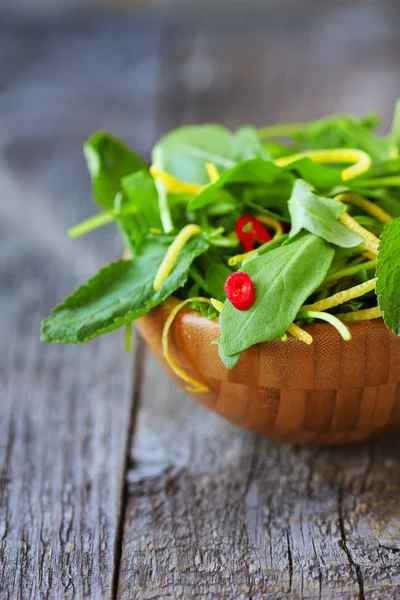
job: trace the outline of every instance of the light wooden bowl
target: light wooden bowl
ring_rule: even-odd
[[[239,362],[233,370],[226,369],[218,355],[218,348],[210,342],[219,336],[218,318],[211,322],[193,310],[182,310],[176,318],[170,332],[170,349],[176,363],[200,381],[208,384],[210,392],[192,395],[194,399],[239,426],[265,435],[296,443],[339,444],[353,443],[400,430],[400,337],[396,337],[386,328],[381,319],[351,324],[352,342],[344,342],[334,328],[323,323],[305,327],[315,340],[310,347],[291,337],[285,344],[279,340],[257,345],[243,352]],[[164,323],[171,309],[178,302],[171,297],[168,301],[137,321],[138,330],[150,348],[182,388],[184,383],[174,375],[163,358],[161,346],[161,336]]]

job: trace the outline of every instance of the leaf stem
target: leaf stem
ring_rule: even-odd
[[[169,233],[174,228],[168,202],[167,187],[164,181],[156,177],[152,174],[157,191],[158,195],[158,200],[161,222],[165,233]],[[162,170],[164,166],[164,162],[162,152],[156,147],[154,151],[154,162],[157,167]]]
[[[229,248],[236,247],[238,246],[239,242],[237,239],[232,239],[225,237],[226,238],[220,237],[222,238],[209,238],[208,241],[212,246],[223,247]]]
[[[350,341],[352,338],[351,334],[348,328],[336,317],[328,313],[316,311],[305,311],[298,313],[297,318],[302,319],[306,319],[311,318],[318,319],[326,321],[335,327],[339,333],[345,341]]]
[[[369,270],[375,268],[377,264],[377,260],[376,259],[350,266],[335,272],[329,275],[324,279],[323,284],[330,282],[336,281],[344,277],[353,275],[363,268]]]
[[[389,187],[396,187],[400,186],[400,176],[389,176],[387,177],[382,177],[360,180],[359,183],[363,188],[376,187],[388,186]]]
[[[72,238],[76,238],[81,236],[89,232],[112,222],[115,220],[114,214],[110,212],[101,212],[75,225],[69,229],[67,233],[68,237]]]
[[[160,215],[162,225],[165,233],[170,233],[173,229],[173,224],[170,212],[167,195],[167,190],[165,185],[163,181],[156,179],[154,181],[158,194],[158,199]]]

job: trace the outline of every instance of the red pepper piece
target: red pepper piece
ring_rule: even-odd
[[[269,242],[272,238],[261,222],[255,217],[251,215],[243,215],[236,221],[236,234],[247,252],[253,250],[255,242],[257,241],[261,243]]]
[[[249,275],[243,272],[238,271],[231,274],[227,279],[225,283],[225,290],[228,299],[233,305],[233,306],[239,310],[247,310],[254,304],[255,298],[255,292],[254,285]]]

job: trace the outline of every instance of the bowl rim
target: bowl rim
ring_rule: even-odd
[[[200,321],[199,326],[207,326],[210,324],[219,324],[219,316],[217,316],[212,319],[208,319],[202,315],[199,311],[193,309],[188,305],[184,305],[176,316],[176,319],[181,314],[181,318],[188,317],[193,317]],[[346,325],[350,331],[359,327],[368,324],[373,323],[386,329],[393,335],[390,329],[386,327],[382,317],[374,319],[347,322]],[[301,327],[306,331],[318,325],[317,329],[313,329],[313,338],[317,335],[323,335],[327,331],[332,329],[332,325],[324,321],[313,324],[306,324]],[[160,308],[165,309],[169,312],[182,301],[173,294],[156,307],[152,308],[150,312],[155,311]],[[274,338],[276,339],[258,343],[265,344],[278,340],[280,338]]]

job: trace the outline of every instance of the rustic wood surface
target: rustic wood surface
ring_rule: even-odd
[[[278,120],[297,121],[336,111],[382,110],[387,125],[393,103],[400,92],[400,20],[395,3],[352,5],[293,7],[290,13],[276,6],[261,19],[248,13],[193,21],[182,15],[164,20],[124,18],[56,24],[0,26],[0,599],[48,599],[263,598],[400,598],[400,441],[398,436],[354,447],[323,449],[284,445],[241,431],[196,405],[170,381],[139,341],[131,358],[123,353],[123,335],[120,331],[82,347],[44,346],[38,342],[39,321],[56,301],[122,250],[112,227],[71,243],[65,237],[66,228],[91,213],[88,182],[80,152],[82,141],[99,126],[123,136],[145,154],[159,134],[184,122],[220,121],[233,127],[249,120],[261,125]]]

